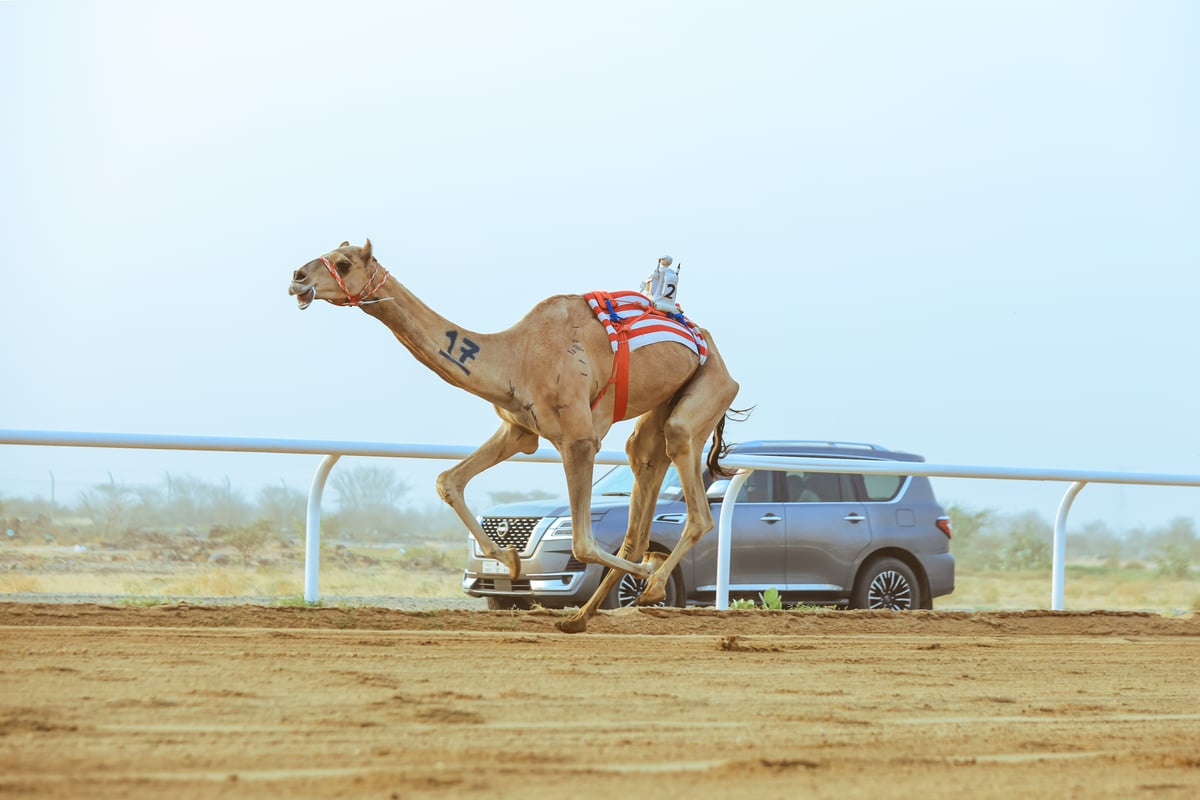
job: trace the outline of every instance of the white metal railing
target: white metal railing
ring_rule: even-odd
[[[938,477],[1070,482],[1070,486],[1060,502],[1053,532],[1051,610],[1064,610],[1066,522],[1070,508],[1079,491],[1089,483],[1200,487],[1200,475],[1120,472],[1113,471],[947,465],[922,462],[866,461],[856,459],[796,458],[738,455],[732,455],[722,459],[723,466],[747,469],[802,469],[806,471]],[[728,608],[728,583],[729,537],[723,534],[732,524],[732,499],[748,475],[744,472],[737,474],[728,488],[722,506],[718,545],[717,609]]]
[[[475,451],[476,447],[447,445],[263,438],[22,430],[0,430],[0,444],[191,451],[241,452],[318,455],[324,456],[314,476],[307,501],[305,543],[304,600],[313,604],[319,600],[320,507],[325,483],[333,467],[342,456],[389,457],[460,460]],[[512,461],[547,463],[562,462],[558,452],[550,448],[541,448],[531,454],[517,453]],[[629,461],[624,453],[601,451],[595,459],[599,464],[625,464]]]
[[[755,469],[784,470],[801,468],[805,471],[963,478],[1066,482],[1070,485],[1060,503],[1055,521],[1053,540],[1051,610],[1063,610],[1064,600],[1066,523],[1070,507],[1081,489],[1089,483],[1200,487],[1200,475],[951,465],[918,462],[868,461],[853,459],[801,458],[740,455],[735,454],[722,459],[723,465],[741,470],[728,485],[718,523],[717,609],[728,609],[730,537],[734,499],[749,474]],[[306,520],[304,599],[309,603],[318,601],[320,525],[320,504],[326,479],[341,456],[398,457],[460,460],[476,449],[468,446],[316,440],[79,432],[11,430],[0,429],[0,444],[170,450],[307,454],[324,456],[314,476],[309,495]],[[543,447],[533,453],[513,455],[512,461],[549,463],[562,461],[557,451]],[[597,464],[627,464],[624,452],[600,451],[595,458]]]

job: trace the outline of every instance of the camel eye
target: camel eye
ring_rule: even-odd
[[[350,262],[346,261],[337,263],[336,268],[339,273],[344,276],[350,271],[351,267]]]

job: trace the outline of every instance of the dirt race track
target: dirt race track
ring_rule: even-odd
[[[603,613],[588,633],[569,637],[552,629],[557,613],[174,605],[153,607],[0,603],[0,797],[548,798],[637,796],[670,798],[1039,797],[1200,798],[1200,618],[1106,613],[918,613],[625,610]]]

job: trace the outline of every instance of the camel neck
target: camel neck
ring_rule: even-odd
[[[495,386],[485,362],[486,355],[502,345],[494,334],[481,334],[460,326],[437,313],[404,286],[394,276],[390,276],[375,296],[381,301],[362,306],[363,310],[383,323],[418,360],[449,383],[496,404],[508,398],[508,386]]]

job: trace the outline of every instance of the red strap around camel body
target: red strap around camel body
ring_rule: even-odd
[[[590,406],[594,410],[604,396],[609,387],[615,385],[613,421],[618,422],[623,419],[627,406],[630,351],[627,330],[623,326],[617,330],[617,340],[618,348],[614,354],[613,369],[608,382],[600,391]]]
[[[656,309],[642,293],[628,291],[613,293],[596,291],[585,294],[585,298],[608,333],[614,356],[612,372],[608,381],[591,403],[594,410],[609,388],[615,384],[613,422],[619,422],[624,418],[627,411],[631,351],[639,346],[666,341],[672,341],[687,347],[698,355],[702,365],[705,361],[707,349],[703,336],[697,327],[681,313],[670,315]]]

